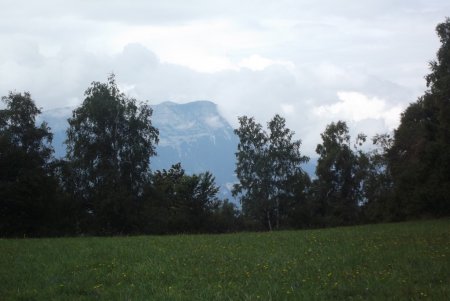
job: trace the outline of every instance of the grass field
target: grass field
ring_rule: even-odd
[[[384,300],[413,299],[450,300],[450,219],[441,220],[375,225],[304,231],[287,231],[268,233],[247,233],[220,235],[143,236],[138,237],[31,239],[0,239],[0,300],[89,300],[93,299],[112,300],[280,300],[369,299]]]

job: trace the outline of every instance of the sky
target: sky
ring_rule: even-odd
[[[370,136],[391,131],[398,125],[401,112],[426,90],[424,76],[429,73],[428,64],[433,59],[440,44],[435,32],[436,25],[450,15],[450,0],[323,0],[319,1],[283,0],[229,0],[225,1],[199,0],[136,1],[98,0],[59,1],[53,0],[28,1],[18,0],[0,0],[0,95],[7,95],[9,91],[29,91],[38,106],[44,110],[79,105],[83,100],[83,94],[93,80],[105,82],[108,74],[114,72],[120,88],[129,96],[153,104],[168,101],[184,103],[196,100],[209,100],[215,102],[223,116],[236,128],[238,116],[247,115],[264,124],[277,113],[286,118],[287,126],[296,133],[296,139],[302,139],[302,153],[312,156],[326,125],[333,121],[345,120],[354,134],[363,132]]]

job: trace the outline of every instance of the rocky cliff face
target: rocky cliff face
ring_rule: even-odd
[[[160,130],[160,142],[157,149],[158,154],[152,161],[152,169],[169,168],[172,164],[180,162],[187,173],[198,173],[209,171],[216,177],[216,182],[221,188],[221,192],[224,197],[231,197],[230,192],[231,186],[236,180],[234,175],[235,161],[235,153],[237,149],[238,140],[229,124],[219,113],[215,104],[208,101],[197,101],[185,104],[178,104],[167,102],[154,106],[154,125]]]

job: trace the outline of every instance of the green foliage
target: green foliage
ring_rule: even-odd
[[[399,218],[406,218],[427,215],[438,216],[450,214],[450,151],[450,90],[450,19],[447,18],[445,22],[438,25],[436,29],[442,44],[437,54],[437,60],[430,63],[431,73],[426,77],[428,89],[422,97],[408,107],[402,115],[401,122],[395,133],[393,146],[389,153],[389,164],[393,177],[396,201],[396,210],[395,215]]]
[[[239,210],[235,204],[226,199],[218,203],[220,204],[213,210],[209,223],[208,233],[218,233],[235,232],[244,230],[244,221],[241,215]]]
[[[57,183],[52,174],[52,154],[53,150],[51,146],[52,135],[49,128],[45,122],[36,127],[36,118],[41,112],[36,106],[29,93],[14,93],[10,92],[8,96],[2,97],[2,101],[6,104],[6,108],[0,111],[0,236],[29,236],[50,235],[56,232],[57,209],[59,205],[57,201]]]
[[[360,152],[353,152],[351,144],[351,138],[349,134],[348,128],[345,122],[339,121],[327,126],[325,130],[321,135],[323,142],[317,146],[316,151],[319,157],[316,169],[316,173],[317,179],[313,182],[314,204],[313,214],[319,224],[328,225],[341,225],[352,224],[358,221],[359,207],[362,201],[361,183],[363,175],[362,166],[366,160],[364,153]],[[361,145],[365,140],[365,136],[360,134],[357,139],[356,144]]]
[[[388,153],[392,147],[393,140],[389,134],[379,134],[374,136],[372,140],[375,147],[365,155],[365,159],[361,167],[364,173],[364,178],[362,184],[364,201],[362,205],[362,219],[367,222],[373,222],[391,220],[395,220],[394,212],[398,211],[392,206],[395,206],[395,202],[393,202],[393,182],[391,173],[389,168]]]
[[[309,160],[300,153],[301,140],[293,140],[294,132],[287,128],[285,119],[277,115],[267,123],[267,131],[253,118],[239,117],[239,128],[234,131],[240,140],[236,154],[236,174],[239,181],[233,188],[233,195],[241,197],[242,215],[235,205],[217,196],[219,190],[211,173],[187,175],[178,163],[168,170],[157,171],[152,175],[150,169],[150,158],[154,156],[159,133],[152,125],[152,108],[124,95],[118,88],[113,74],[105,83],[93,82],[86,92],[82,105],[73,111],[67,132],[67,154],[65,160],[53,160],[52,135],[46,122],[36,126],[36,118],[41,112],[35,105],[29,93],[11,93],[2,99],[7,108],[0,110],[0,236],[25,236],[85,234],[108,234],[229,232],[245,229],[252,230],[348,225],[360,222],[374,222],[450,215],[450,18],[435,28],[442,44],[435,60],[430,63],[431,73],[426,76],[428,90],[402,113],[400,124],[392,139],[388,134],[373,137],[374,148],[366,153],[360,148],[367,138],[360,133],[353,146],[346,122],[340,121],[329,124],[321,135],[322,141],[316,148],[319,158],[313,183],[300,166]]]
[[[233,195],[236,196],[240,194],[240,201],[242,205],[243,211],[247,216],[251,216],[266,222],[270,222],[270,218],[266,220],[267,213],[269,215],[272,204],[269,203],[268,193],[268,180],[267,167],[265,166],[267,137],[263,131],[261,125],[256,123],[254,119],[244,116],[239,118],[240,128],[234,132],[239,138],[238,150],[236,154],[236,173],[239,183],[234,185],[233,190]]]
[[[239,118],[240,127],[234,131],[240,140],[236,156],[237,160],[236,167],[236,173],[239,183],[234,185],[233,195],[240,195],[243,211],[246,216],[262,221],[270,231],[274,227],[278,229],[282,220],[286,219],[292,204],[302,196],[304,187],[307,182],[307,177],[300,165],[308,161],[308,158],[300,154],[301,140],[292,141],[294,133],[286,127],[284,118],[277,115],[268,123],[269,134],[252,118],[245,116]]]
[[[215,180],[212,174],[208,172],[199,174],[186,175],[180,163],[174,165],[168,170],[156,171],[152,177],[152,185],[147,197],[147,208],[150,219],[148,228],[151,233],[174,233],[204,232],[214,231],[214,220],[211,220],[214,212],[217,216],[220,202],[217,196],[219,189],[215,184]]]
[[[93,238],[80,238],[0,240],[0,296],[5,300],[230,300],[448,300],[450,296],[450,267],[448,243],[450,239],[450,220],[445,220],[374,225],[303,231],[283,231],[267,233],[243,233],[227,235],[194,235]]]
[[[150,168],[150,157],[155,155],[155,145],[158,141],[158,130],[151,125],[152,109],[146,105],[138,105],[135,99],[129,98],[120,92],[115,82],[114,75],[110,75],[107,83],[94,82],[85,92],[86,97],[82,105],[73,112],[73,116],[68,120],[69,126],[67,133],[67,159],[70,165],[67,187],[82,204],[90,227],[96,229],[97,233],[113,233],[134,232],[137,225],[134,218],[139,207],[139,198],[142,194],[145,186],[149,184]]]

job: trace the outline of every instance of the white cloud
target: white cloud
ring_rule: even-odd
[[[242,59],[237,65],[242,68],[247,68],[254,71],[260,71],[272,65],[279,65],[292,69],[296,68],[295,67],[295,65],[291,62],[283,60],[274,60],[263,57],[257,54],[254,54],[247,58]]]
[[[389,106],[386,100],[376,97],[369,97],[361,93],[355,92],[341,92],[343,91],[337,93],[339,101],[333,104],[320,106],[314,109],[314,113],[320,118],[324,118],[332,120],[340,119],[341,120],[347,120],[353,122],[358,122],[369,119],[382,119],[387,129],[391,130],[398,126],[400,115],[403,109],[402,107],[397,105],[393,106]]]
[[[118,31],[113,39],[113,48],[118,51],[130,43],[139,43],[156,52],[163,62],[185,66],[197,71],[211,73],[223,70],[235,70],[239,68],[239,64],[234,63],[234,58],[229,57],[229,53],[246,49],[256,49],[264,43],[264,37],[258,30],[241,28],[229,20],[223,19],[215,19],[211,20],[206,20],[192,21],[184,24],[168,25],[138,25],[125,26]]]
[[[80,104],[83,98],[83,92],[92,81],[104,81],[110,72],[115,72],[119,84],[127,94],[141,100],[148,100],[153,104],[169,100],[182,103],[202,99],[214,101],[229,122],[236,126],[236,117],[243,114],[253,116],[262,124],[279,112],[287,118],[287,124],[302,139],[305,152],[312,155],[327,122],[345,118],[354,128],[370,127],[378,131],[385,131],[396,126],[401,109],[423,92],[425,88],[423,77],[427,72],[427,62],[434,58],[439,42],[434,33],[434,26],[445,19],[445,13],[450,11],[450,3],[444,0],[428,1],[367,1],[349,0],[347,5],[331,0],[317,2],[289,0],[277,1],[214,1],[198,0],[150,1],[138,0],[131,3],[116,1],[70,1],[44,0],[37,2],[18,0],[3,0],[0,18],[0,95],[7,95],[9,90],[30,91],[39,106],[47,109]]]
[[[360,77],[362,76],[357,77],[348,70],[338,66],[338,65],[327,62],[320,62],[314,70],[315,75],[319,78],[326,84],[330,86],[340,85],[343,82],[351,83],[357,81],[362,82],[360,81],[364,79]]]
[[[282,112],[286,115],[293,115],[295,112],[295,107],[293,105],[289,104],[282,104],[281,107]]]
[[[317,138],[324,129],[327,124],[341,120],[346,122],[349,127],[351,136],[355,139],[357,134],[364,133],[370,138],[377,134],[388,133],[392,132],[398,125],[400,120],[400,115],[407,104],[402,105],[392,104],[385,99],[374,96],[370,97],[359,92],[345,92],[341,91],[337,93],[337,101],[331,104],[313,107],[311,111],[317,120],[316,124],[306,136],[305,144],[310,146],[315,145],[320,142]],[[316,155],[309,149],[311,157]],[[370,148],[370,143],[365,146]]]

